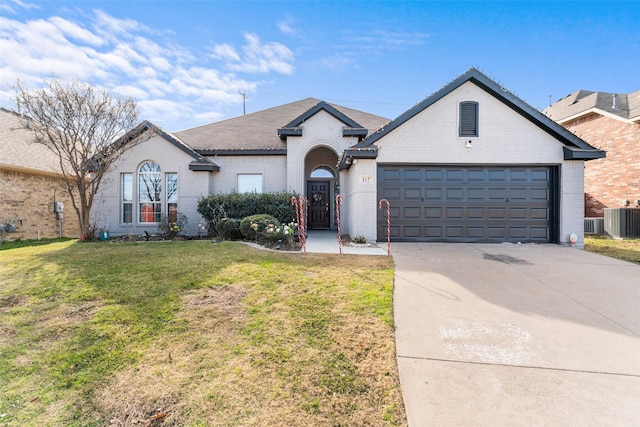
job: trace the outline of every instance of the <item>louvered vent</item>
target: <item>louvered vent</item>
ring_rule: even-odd
[[[461,102],[460,105],[460,122],[459,137],[478,137],[478,102]]]

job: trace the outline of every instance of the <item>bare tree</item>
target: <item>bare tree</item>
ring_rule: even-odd
[[[82,84],[77,81],[66,83],[53,79],[41,89],[30,90],[19,80],[13,89],[17,96],[18,106],[27,117],[28,125],[34,132],[34,142],[45,145],[58,156],[60,169],[66,183],[73,207],[77,215],[81,236],[91,239],[95,236],[91,220],[91,210],[95,196],[106,172],[123,151],[131,147],[131,142],[142,132],[132,131],[138,119],[137,103],[131,98],[114,96],[104,89],[98,90],[87,84]]]

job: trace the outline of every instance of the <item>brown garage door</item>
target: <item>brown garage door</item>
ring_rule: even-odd
[[[481,242],[551,242],[554,238],[554,202],[553,195],[555,168],[549,167],[491,166],[491,167],[386,165],[378,167],[378,197],[387,199],[391,205],[391,239],[396,241]],[[378,240],[386,240],[386,218],[382,209],[378,211]]]

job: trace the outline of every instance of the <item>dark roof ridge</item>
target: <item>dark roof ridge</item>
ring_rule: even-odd
[[[353,147],[360,148],[372,145],[378,140],[458,88],[467,82],[471,82],[487,92],[539,127],[559,140],[566,145],[586,150],[591,150],[600,153],[600,151],[591,146],[577,136],[566,129],[525,102],[498,83],[481,72],[475,66],[471,68],[416,105],[405,112],[389,123],[380,131],[371,135]]]

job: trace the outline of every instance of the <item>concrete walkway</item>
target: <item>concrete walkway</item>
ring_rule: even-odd
[[[307,235],[306,249],[308,253],[339,253],[340,248],[339,247],[337,237],[337,232],[334,230],[308,230]],[[343,246],[342,251],[343,254],[371,255],[387,255],[387,248],[386,243],[383,248],[374,242],[369,242],[365,245],[361,245]]]
[[[396,267],[394,298],[397,349],[400,378],[410,427],[463,425],[486,426],[575,425],[640,426],[640,266],[571,248],[552,245],[491,245],[396,243],[391,248]]]

